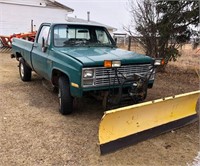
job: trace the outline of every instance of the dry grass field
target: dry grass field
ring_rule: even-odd
[[[101,156],[99,151],[97,134],[99,122],[103,114],[103,110],[100,103],[92,98],[86,98],[79,100],[74,114],[69,116],[63,116],[58,113],[58,105],[57,94],[45,88],[42,78],[33,73],[33,78],[31,82],[21,82],[18,71],[18,62],[10,57],[9,53],[0,53],[0,132],[0,166],[47,166],[51,165],[56,166],[75,166],[96,166],[126,165],[147,166],[151,165],[158,166],[166,166],[170,165],[174,166],[192,164],[194,158],[196,157],[199,150],[199,128],[198,122],[192,124],[175,131],[164,134],[159,136],[107,155]],[[153,88],[149,90],[148,96],[146,100],[150,100],[157,99],[161,97],[173,95],[188,92],[199,89],[199,78],[196,71],[199,71],[199,58],[200,52],[196,53],[188,45],[183,48],[183,56],[178,59],[177,62],[171,62],[164,73],[157,73],[155,84]]]
[[[187,44],[188,45],[184,45],[180,51],[182,55],[182,56],[177,59],[178,60],[174,62],[170,62],[171,65],[178,67],[184,70],[193,70],[198,73],[199,73],[200,67],[200,47],[196,48],[198,49],[193,50],[191,45]]]

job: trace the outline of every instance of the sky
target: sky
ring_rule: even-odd
[[[78,18],[87,19],[87,11],[90,11],[90,20],[96,21],[106,25],[111,26],[118,29],[119,30],[123,30],[123,26],[127,26],[130,22],[130,18],[128,10],[128,0],[57,0],[57,1],[62,3],[71,8],[74,9],[74,13],[67,15],[70,17],[74,17],[76,16]]]

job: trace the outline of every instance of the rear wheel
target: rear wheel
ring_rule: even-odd
[[[71,114],[73,111],[73,97],[71,95],[70,90],[70,86],[68,78],[64,76],[61,76],[59,79],[58,83],[59,83],[58,91],[59,105],[60,106],[59,110],[62,115],[64,115]]]
[[[25,82],[28,81],[32,80],[31,79],[31,73],[32,71],[30,67],[25,63],[24,59],[20,59],[19,64],[19,72],[21,80]]]

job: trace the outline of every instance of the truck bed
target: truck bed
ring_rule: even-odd
[[[13,54],[14,54],[18,53],[22,55],[22,56],[31,67],[31,52],[33,48],[33,42],[22,39],[16,38],[14,38],[12,44],[12,50]]]

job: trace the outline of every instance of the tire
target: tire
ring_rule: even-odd
[[[70,90],[70,86],[68,78],[64,76],[62,76],[59,78],[58,85],[59,83],[58,90],[59,106],[60,106],[59,110],[62,115],[67,115],[72,113],[73,111],[73,97],[71,95]]]
[[[31,80],[31,76],[32,72],[31,68],[25,63],[24,59],[20,59],[19,64],[19,71],[20,77],[22,81],[26,82]]]
[[[2,40],[0,38],[0,48],[4,48],[2,47],[4,46]]]

